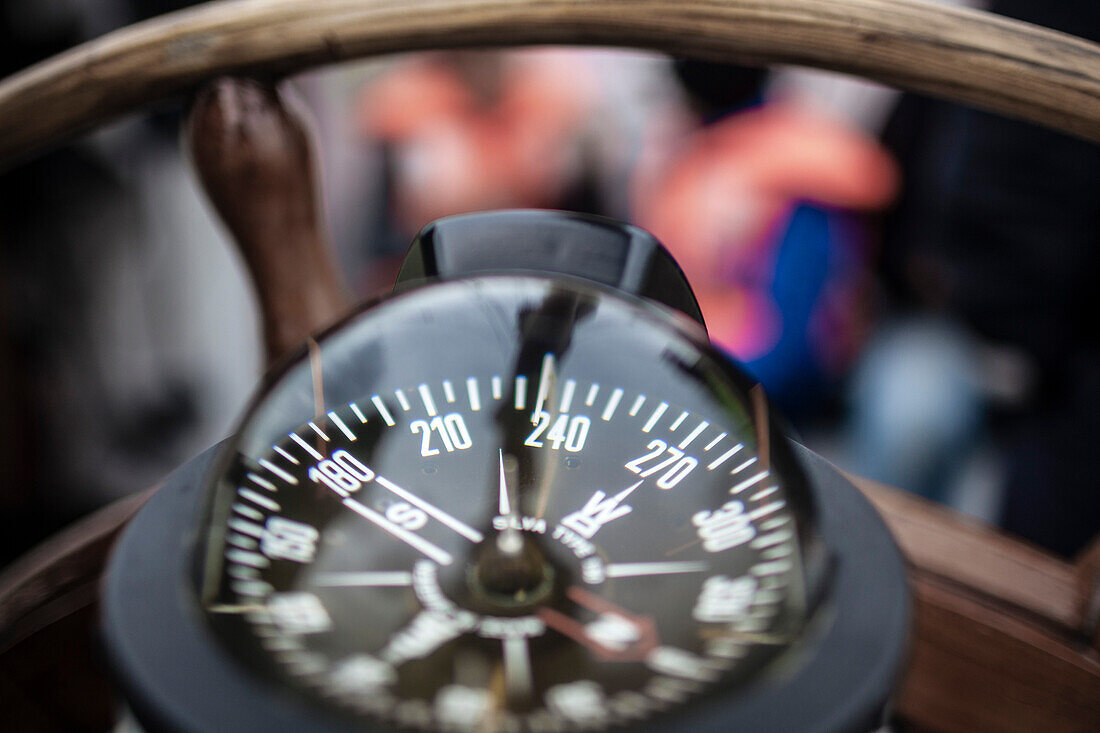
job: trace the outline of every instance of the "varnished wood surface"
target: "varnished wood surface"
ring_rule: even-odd
[[[225,73],[286,73],[341,60],[417,49],[555,43],[625,46],[756,64],[787,63],[835,69],[1021,117],[1100,141],[1100,51],[1096,45],[1073,37],[975,11],[910,0],[400,0],[226,0],[184,10],[123,29],[29,69],[0,84],[0,166],[80,130],[155,101],[185,92],[203,80]]]
[[[1076,733],[1100,730],[1100,656],[1092,645],[1093,628],[1086,600],[1093,591],[1081,584],[1081,574],[1089,571],[1085,557],[1073,564],[1014,539],[994,528],[897,489],[849,476],[879,510],[905,555],[915,604],[912,657],[898,701],[898,714],[919,729],[965,733],[1030,733],[1034,731]]]
[[[0,654],[44,628],[92,604],[98,593],[98,582],[108,554],[119,531],[137,512],[154,492],[150,489],[120,500],[83,519],[36,548],[0,573]]]
[[[110,731],[117,713],[117,701],[100,652],[97,629],[99,588],[109,553],[120,531],[154,493],[151,489],[120,500],[88,516],[50,539],[0,573],[0,709],[4,710],[0,723],[1,730],[43,732]]]
[[[1067,629],[1080,629],[1084,621],[1075,565],[1003,533],[981,522],[901,490],[849,475],[850,479],[869,497],[883,517],[910,564],[929,575],[947,579]]]
[[[1090,639],[1094,651],[1100,653],[1100,535],[1097,535],[1076,559],[1075,565],[1078,594],[1078,607],[1081,619],[1081,627],[1084,634]]]
[[[918,729],[953,733],[1089,733],[1100,730],[1100,663],[1077,637],[1050,630],[981,595],[971,595],[965,588],[912,567],[909,575],[915,602],[914,645],[897,704],[898,715]]]

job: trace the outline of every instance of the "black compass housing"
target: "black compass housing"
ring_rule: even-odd
[[[392,297],[369,305],[317,338],[317,347],[275,368],[232,439],[179,470],[127,529],[111,562],[104,597],[104,637],[114,669],[139,722],[148,730],[400,730],[419,720],[453,729],[463,707],[440,712],[446,691],[486,705],[495,682],[453,684],[438,676],[467,658],[488,669],[503,647],[515,666],[516,649],[491,629],[532,627],[520,644],[534,670],[529,700],[507,715],[505,728],[629,726],[632,730],[865,731],[880,725],[908,646],[909,600],[900,555],[883,523],[861,494],[827,462],[783,436],[757,384],[707,341],[694,297],[676,264],[654,238],[631,226],[558,212],[520,211],[453,217],[431,225],[415,240]],[[436,642],[411,634],[426,614],[456,625]],[[349,707],[345,687],[348,662],[371,694]],[[735,609],[726,593],[752,577],[751,604]],[[600,687],[607,692],[605,713],[583,700]],[[354,575],[385,589],[336,588]]]
[[[425,280],[447,280],[475,275],[505,272],[571,276],[598,283],[619,292],[658,302],[686,315],[705,328],[705,322],[693,292],[681,269],[661,243],[645,230],[604,217],[570,212],[539,210],[505,210],[453,216],[440,219],[426,226],[413,241],[398,276],[395,290],[417,285]]]

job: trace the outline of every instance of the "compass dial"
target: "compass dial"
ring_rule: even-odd
[[[418,729],[532,731],[589,730],[658,717],[692,699],[729,691],[789,647],[803,630],[809,592],[804,560],[812,530],[803,479],[772,430],[762,394],[707,345],[700,331],[663,309],[572,281],[510,276],[473,278],[406,292],[365,310],[320,340],[270,384],[230,446],[217,476],[203,567],[203,611],[229,652],[271,681],[352,719]]]

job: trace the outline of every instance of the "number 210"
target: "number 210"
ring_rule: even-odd
[[[472,439],[461,415],[457,413],[452,413],[442,417],[435,416],[430,422],[423,420],[413,421],[410,425],[411,433],[422,433],[420,454],[425,457],[439,455],[439,449],[431,447],[432,434],[437,433],[446,452],[469,449],[472,445]]]

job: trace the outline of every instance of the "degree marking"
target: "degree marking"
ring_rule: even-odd
[[[498,375],[494,375],[491,379],[491,390],[493,399],[498,400],[502,399],[502,386],[501,377]]]
[[[599,391],[599,383],[593,383],[590,388],[588,393],[585,399],[585,405],[591,407],[594,403],[596,399],[597,395]]]
[[[752,612],[748,617],[743,618],[736,623],[736,630],[742,634],[755,634],[764,631],[768,625],[768,619],[757,618]]]
[[[231,614],[261,612],[265,610],[267,606],[254,604],[250,605],[214,604],[206,607],[206,611],[212,613],[229,613]]]
[[[456,398],[453,386],[450,380],[443,380],[443,388],[445,400],[449,403],[455,403]]]
[[[775,604],[781,602],[784,597],[775,590],[758,590],[754,599],[756,604]]]
[[[481,408],[478,383],[476,377],[469,377],[466,382],[468,396],[470,407],[472,411],[479,411]]]
[[[576,382],[574,379],[569,379],[564,382],[563,394],[559,409],[559,413],[566,413],[570,412],[572,400],[575,392]]]
[[[687,411],[683,411],[677,418],[669,427],[670,432],[675,432],[686,419],[690,413]]]
[[[409,411],[411,407],[406,395],[402,389],[395,389],[395,395],[399,404],[403,411]]]
[[[311,659],[295,660],[292,659],[288,660],[284,660],[290,673],[304,676],[315,674],[325,669],[325,663],[315,659]]]
[[[232,548],[225,553],[225,557],[231,562],[247,565],[258,568],[265,568],[269,566],[270,562],[266,557],[258,553]]]
[[[262,537],[264,532],[264,528],[252,522],[235,517],[231,517],[227,523],[230,528],[238,532],[250,535],[256,538]]]
[[[707,465],[707,470],[713,470],[723,464],[731,457],[744,448],[743,443],[738,443]]]
[[[437,412],[433,397],[427,384],[422,384],[418,386],[418,391],[429,417],[433,417],[437,415]]]
[[[645,694],[655,699],[660,704],[679,704],[685,701],[690,693],[697,691],[700,687],[699,683],[669,676],[656,675],[649,681],[644,689]]]
[[[792,551],[789,545],[781,545],[783,546],[773,547],[761,552],[761,557],[767,560],[772,560],[786,557],[790,555]]]
[[[255,568],[236,564],[232,564],[227,567],[226,572],[230,577],[240,580],[252,580],[259,578],[259,571]]]
[[[613,391],[601,416],[602,420],[606,421],[610,421],[621,400],[624,393],[623,389],[617,388]]]
[[[241,486],[237,492],[240,497],[257,505],[265,508],[273,512],[277,512],[281,511],[281,507],[277,502],[250,489]]]
[[[789,530],[779,530],[770,534],[759,536],[750,543],[750,547],[757,549],[762,549],[785,542],[793,536]]]
[[[727,436],[727,432],[723,431],[706,445],[704,449],[706,451],[710,450],[719,443]]]
[[[514,408],[518,411],[526,410],[527,384],[527,376],[520,375],[515,378],[515,389]]]
[[[256,580],[243,580],[231,584],[231,587],[235,593],[241,595],[259,597],[265,596],[271,592],[271,586],[267,582]]]
[[[756,456],[750,458],[732,470],[730,471],[731,475],[739,473],[755,463],[758,460]]]
[[[353,442],[357,440],[357,437],[334,411],[330,411],[326,415],[348,439]]]
[[[768,531],[775,529],[786,524],[790,521],[789,517],[785,516],[773,518],[759,524],[761,530]]]
[[[790,561],[781,559],[769,562],[762,563],[752,566],[750,572],[755,575],[775,575],[783,573],[787,571],[792,567]]]
[[[754,510],[748,513],[750,520],[754,521],[777,511],[785,506],[785,501],[781,500],[776,501]]]
[[[355,402],[350,402],[349,406],[355,415],[360,421],[360,423],[366,423],[368,420],[361,410]]]
[[[709,426],[709,422],[704,420],[677,446],[681,449],[685,449]]]
[[[269,491],[276,491],[276,486],[269,481],[253,473],[248,473],[247,478],[259,486]]]
[[[264,515],[251,507],[238,503],[234,503],[232,506],[233,511],[254,520],[261,521],[264,519]]]
[[[769,471],[765,469],[759,473],[741,482],[730,489],[730,494],[737,494],[754,485],[761,482],[770,475]]]
[[[309,421],[308,424],[311,429],[323,440],[328,443],[330,440],[329,436],[316,425],[313,421]]]
[[[668,408],[669,404],[665,402],[661,402],[651,415],[647,422],[645,424],[641,430],[645,433],[649,433],[656,424],[660,418]]]
[[[481,533],[457,519],[441,509],[409,492],[383,476],[379,475],[374,478],[377,483],[407,502],[416,506],[435,519],[475,543],[481,542],[484,538]]]
[[[640,394],[633,404],[628,413],[629,417],[635,417],[646,400],[646,396],[644,394]]]
[[[773,487],[766,488],[760,491],[750,497],[750,501],[759,501],[774,493],[778,491],[778,486],[771,486]]]
[[[253,550],[257,548],[257,543],[255,539],[248,537],[242,535],[234,532],[229,534],[226,540],[227,543],[241,549],[248,550]]]
[[[281,456],[289,462],[295,465],[300,465],[299,460],[282,448],[278,446],[273,446],[273,449]]]
[[[301,447],[316,460],[322,460],[323,456],[299,436],[294,433],[287,434]]]
[[[299,482],[295,477],[265,459],[259,459],[258,464],[275,474],[291,485],[297,485]]]
[[[777,545],[790,539],[792,537],[790,530],[782,529],[770,534],[762,535],[749,543],[749,546],[756,550],[760,550],[773,545]]]
[[[388,410],[384,402],[379,395],[376,394],[371,397],[371,401],[375,406],[380,415],[388,426],[393,426],[395,423],[394,419]]]

